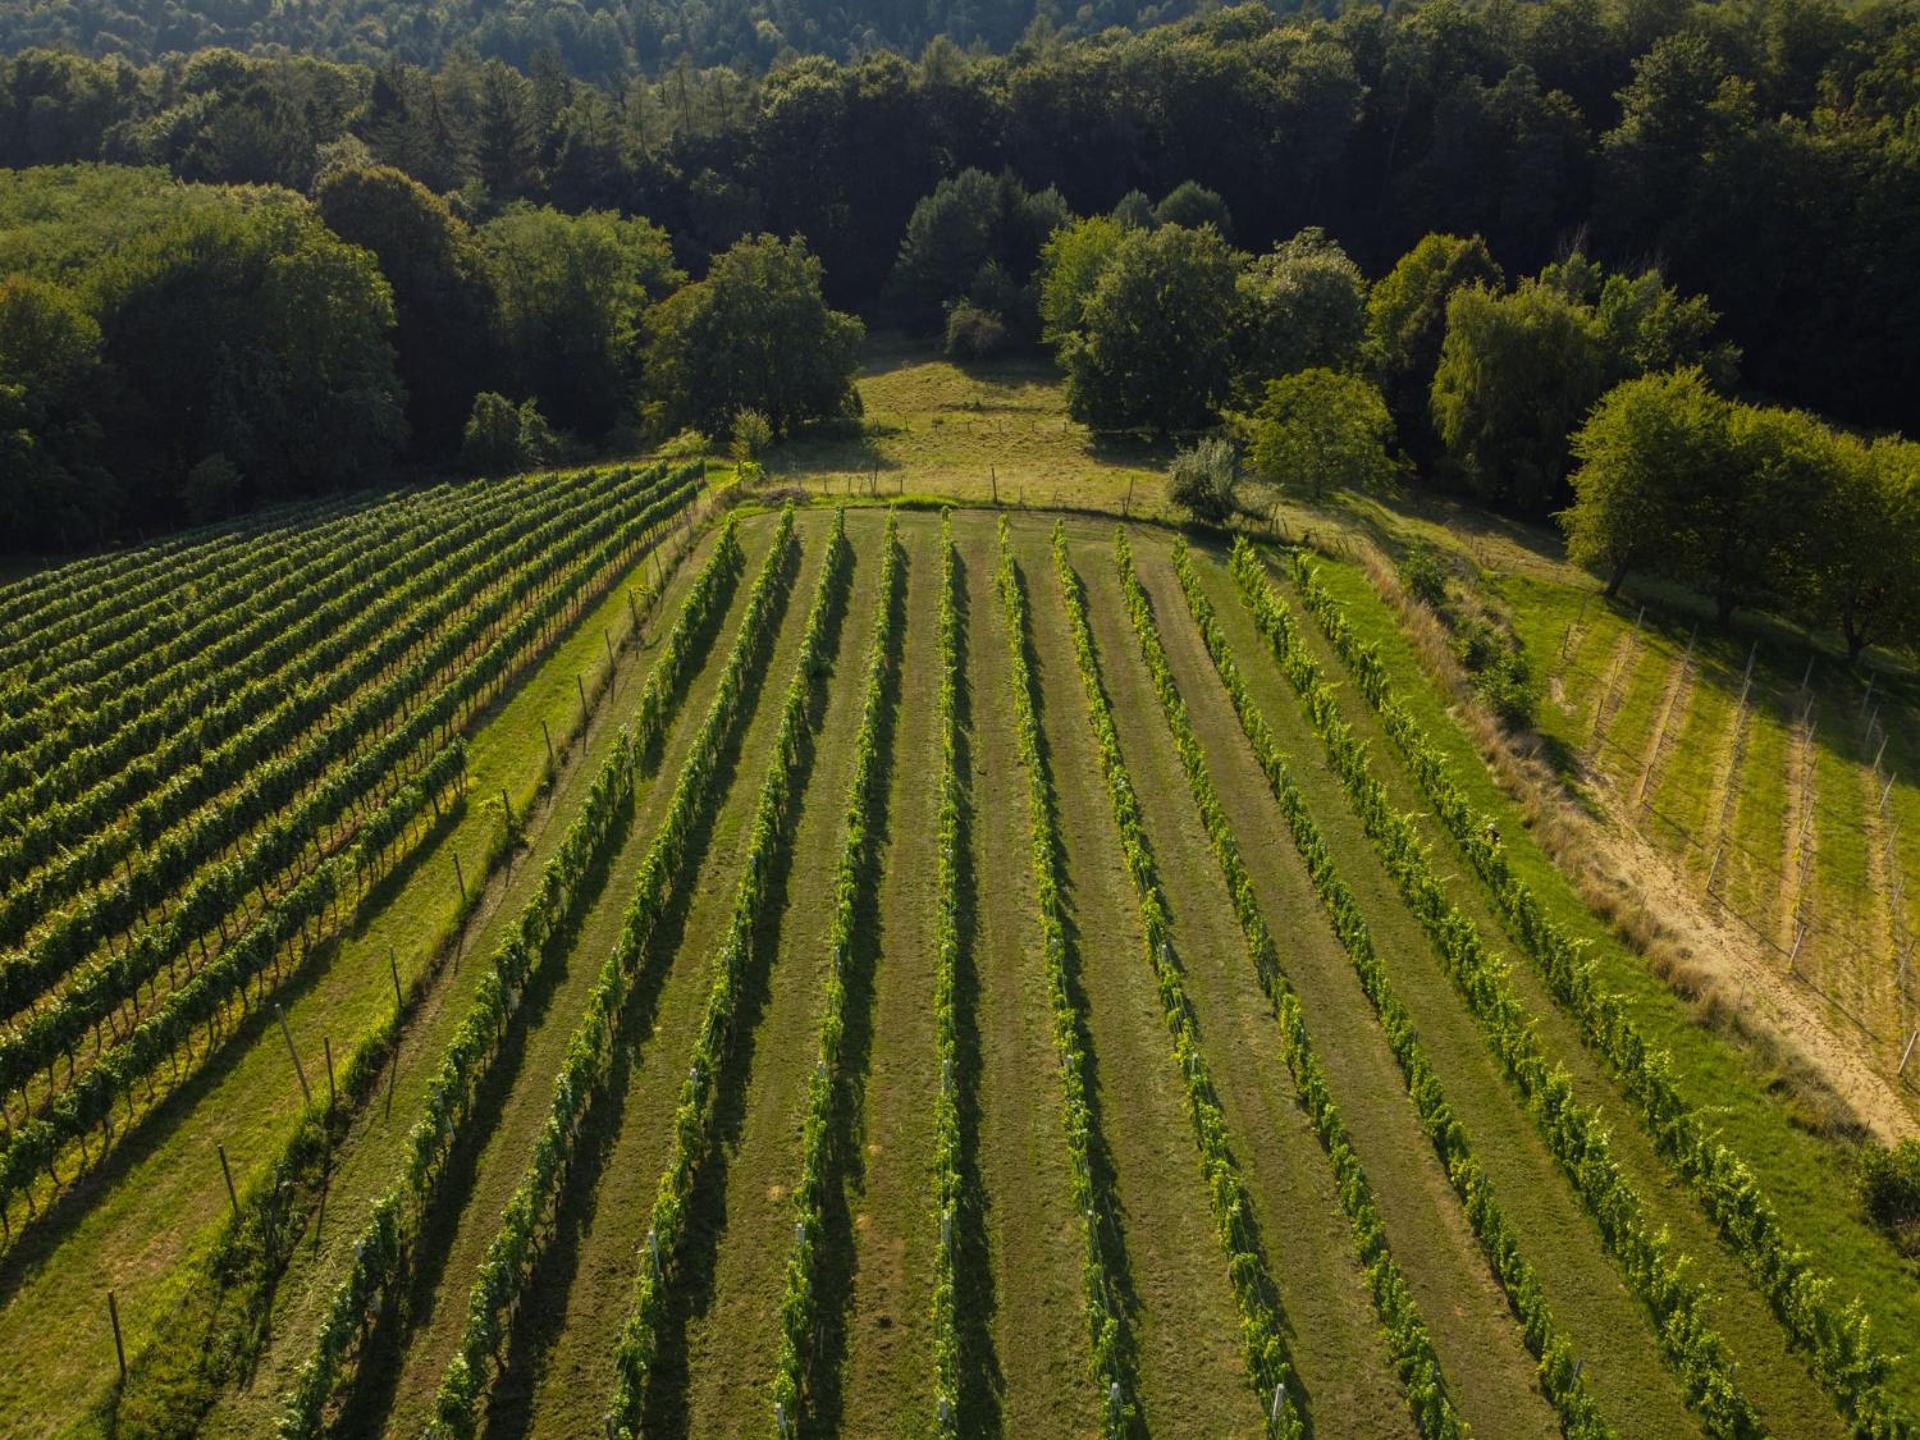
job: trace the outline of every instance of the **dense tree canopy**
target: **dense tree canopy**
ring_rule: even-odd
[[[712,436],[728,435],[739,412],[750,409],[762,414],[778,436],[804,422],[852,412],[858,403],[853,381],[863,327],[856,318],[828,308],[822,294],[820,263],[798,239],[786,242],[764,235],[744,240],[717,258],[707,278],[683,288],[652,312],[646,355],[658,424],[667,429],[689,424]]]
[[[1564,515],[1572,558],[1602,571],[1612,593],[1631,570],[1678,579],[1712,596],[1723,619],[1740,605],[1778,605],[1809,624],[1838,631],[1852,656],[1872,640],[1920,641],[1920,446],[1891,438],[1869,443],[1798,411],[1736,403],[1715,392],[1698,368],[1631,379],[1608,394],[1575,436],[1574,504]]]
[[[1910,426],[1920,351],[1920,174],[1919,16],[1897,4],[1838,9],[1820,0],[1678,5],[1566,0],[1516,7],[1477,0],[1286,14],[1240,5],[1143,32],[1068,39],[1044,27],[1021,39],[1030,15],[947,10],[803,15],[797,0],[730,22],[711,6],[637,9],[628,1],[528,11],[447,5],[403,27],[324,28],[331,4],[224,12],[218,31],[171,6],[162,25],[140,0],[117,6],[17,5],[0,45],[59,39],[113,54],[100,60],[36,50],[0,65],[0,158],[16,164],[108,159],[153,164],[206,181],[273,181],[303,191],[335,156],[395,165],[478,221],[514,200],[647,216],[667,229],[689,274],[746,233],[802,234],[824,264],[831,303],[862,310],[879,298],[916,204],[961,171],[1015,169],[1029,193],[1054,187],[1077,214],[1103,213],[1137,189],[1134,218],[1196,224],[1207,191],[1232,215],[1232,243],[1257,253],[1309,226],[1323,227],[1370,276],[1384,273],[1428,232],[1480,237],[1507,275],[1535,273],[1585,232],[1588,252],[1612,269],[1635,274],[1654,256],[1679,294],[1704,296],[1743,355],[1744,383],[1853,423]],[[359,63],[207,53],[137,65],[126,59],[216,41],[303,44]],[[1177,11],[1096,5],[1074,11],[1071,30]],[[1007,49],[1000,56],[961,50],[976,37]],[[868,53],[889,39],[920,56]],[[472,52],[445,43],[466,28]],[[1389,380],[1396,415],[1412,413]]]
[[[1228,397],[1234,380],[1235,334],[1239,313],[1239,265],[1217,231],[1170,226],[1126,232],[1101,270],[1081,310],[1080,325],[1063,339],[1059,354],[1066,373],[1069,408],[1075,416],[1100,429],[1146,429],[1162,436],[1211,426]]]

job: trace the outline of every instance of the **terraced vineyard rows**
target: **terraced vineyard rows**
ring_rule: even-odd
[[[365,498],[0,590],[9,715],[36,759],[103,808],[47,818],[64,838],[16,873],[59,899],[21,906],[5,1075],[6,1250],[0,1252],[0,1431],[27,1436],[1111,1435],[1329,1437],[1911,1436],[1918,1386],[1891,1356],[1920,1339],[1902,1268],[1741,1060],[1585,945],[1597,927],[1506,810],[1430,683],[1399,654],[1383,662],[1354,574],[1077,519],[823,508],[710,515],[697,476],[658,469]],[[1589,731],[1654,756],[1698,685],[1621,630]],[[163,576],[176,563],[215,597],[258,575],[255,613],[172,613]],[[206,779],[129,778],[235,707],[192,753]],[[1723,775],[1700,798],[1730,831],[1769,824]],[[45,622],[61,657],[38,663],[15,628]]]

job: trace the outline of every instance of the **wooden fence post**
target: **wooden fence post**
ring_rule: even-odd
[[[236,1191],[231,1173],[229,1162],[223,1144],[216,1142],[216,1149],[232,1211],[236,1218],[239,1214]]]
[[[276,1001],[274,1008],[276,1017],[291,1058],[297,1078],[306,1102],[310,1106],[312,1102],[311,1091],[284,1015],[284,1008]]]

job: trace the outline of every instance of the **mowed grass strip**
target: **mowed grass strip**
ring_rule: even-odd
[[[935,1422],[935,1349],[933,1288],[942,1246],[941,1206],[934,1190],[936,1109],[952,1102],[962,1076],[943,1077],[939,1019],[942,1000],[935,888],[942,840],[939,807],[945,765],[935,731],[942,668],[938,632],[943,542],[930,517],[903,517],[907,589],[887,796],[883,804],[884,847],[878,860],[877,941],[870,1024],[871,1046],[845,1202],[853,1217],[853,1267],[847,1316],[843,1430],[858,1435],[932,1434]]]
[[[742,734],[756,717],[753,679],[771,672],[799,623],[791,598],[796,578],[813,558],[776,539],[759,558],[740,623],[733,634],[727,658],[683,764],[657,786],[667,798],[633,878],[620,889],[603,888],[592,918],[602,939],[597,951],[575,945],[568,960],[566,1002],[549,1005],[535,1038],[541,1063],[523,1066],[499,1101],[500,1114],[470,1169],[472,1188],[462,1203],[441,1206],[434,1217],[445,1233],[432,1248],[437,1273],[416,1283],[411,1325],[385,1349],[383,1367],[361,1385],[341,1423],[351,1431],[424,1432],[433,1414],[436,1391],[466,1332],[472,1288],[500,1226],[504,1209],[527,1170],[553,1102],[554,1079],[638,887],[661,880],[670,892],[685,881],[700,856],[704,820],[724,796]],[[693,761],[707,755],[705,778],[689,782]],[[665,842],[677,833],[678,862],[671,865]]]
[[[1241,913],[1248,970],[1278,1011],[1262,1028],[1282,1042],[1283,1061],[1328,1153],[1350,1233],[1320,1243],[1356,1254],[1366,1264],[1377,1321],[1354,1342],[1355,1323],[1321,1340],[1341,1342],[1324,1358],[1339,1385],[1354,1386],[1355,1355],[1386,1347],[1410,1390],[1419,1384],[1437,1339],[1455,1397],[1480,1435],[1552,1433],[1556,1425],[1537,1394],[1532,1349],[1550,1367],[1556,1405],[1568,1434],[1601,1435],[1566,1340],[1550,1316],[1521,1305],[1539,1283],[1527,1264],[1502,1258],[1503,1295],[1476,1241],[1495,1249],[1510,1241],[1509,1228],[1378,961],[1365,920],[1246,686],[1188,553],[1169,561],[1159,546],[1141,547],[1134,617],[1141,647],[1189,780]],[[1234,837],[1283,834],[1293,842],[1241,849]],[[1282,1285],[1290,1296],[1314,1291],[1308,1269],[1297,1286],[1283,1264]],[[1508,1303],[1524,1313],[1525,1339],[1509,1317]],[[1403,1085],[1417,1094],[1421,1108],[1394,1098]],[[1476,1206],[1472,1225],[1449,1185]],[[1318,1338],[1309,1328],[1297,1348],[1304,1357]],[[1351,1415],[1354,1402],[1342,1396],[1337,1413]],[[1277,942],[1267,917],[1283,929]]]
[[[1789,1346],[1787,1330],[1751,1270],[1702,1208],[1699,1191],[1656,1146],[1637,1101],[1623,1092],[1612,1068],[1588,1047],[1580,1026],[1531,959],[1506,971],[1505,986],[1531,1020],[1533,1041],[1548,1063],[1564,1071],[1584,1106],[1605,1125],[1613,1158],[1641,1201],[1647,1221],[1664,1229],[1675,1252],[1689,1255],[1693,1274],[1708,1296],[1704,1311],[1737,1369],[1741,1388],[1768,1427],[1783,1435],[1839,1434],[1845,1427],[1831,1398]],[[1695,1024],[1645,969],[1623,955],[1531,840],[1442,703],[1434,705],[1431,720],[1415,709],[1407,713],[1430,734],[1449,732],[1450,771],[1476,810],[1497,820],[1512,873],[1534,894],[1552,896],[1542,911],[1564,934],[1622,958],[1622,968],[1596,971],[1602,997],[1616,984],[1629,995],[1624,1013],[1650,1046],[1670,1040],[1687,1059],[1668,1068],[1682,1102],[1697,1094],[1715,1123],[1739,1113],[1740,1088],[1755,1083],[1744,1075],[1742,1057]],[[1494,910],[1487,888],[1452,838],[1426,813],[1429,807],[1357,686],[1344,684],[1334,692],[1341,716],[1372,753],[1376,774],[1394,808],[1411,816],[1434,864],[1462,877],[1448,892],[1451,903],[1482,937],[1506,935],[1525,954],[1528,947]],[[1405,682],[1395,693],[1422,692],[1422,705],[1432,701],[1428,680],[1365,579],[1328,566],[1349,588],[1332,592],[1349,616],[1361,613],[1384,624],[1356,631]],[[1815,1178],[1846,1180],[1846,1172],[1795,1176],[1779,1169],[1779,1154],[1770,1153],[1758,1180],[1761,1193],[1771,1199],[1774,1176],[1799,1195]],[[1323,667],[1342,667],[1316,622],[1299,626],[1296,638]],[[1776,1143],[1790,1143],[1806,1156],[1808,1136],[1793,1129],[1775,1107]],[[1859,1224],[1850,1198],[1840,1202],[1828,1220]],[[1713,1074],[1724,1088],[1700,1095],[1700,1077]],[[1674,1023],[1669,1031],[1642,1028],[1646,1015]],[[1278,593],[1297,594],[1296,586],[1268,575]],[[1683,1123],[1699,1135],[1704,1121],[1698,1114]],[[1767,1105],[1763,1080],[1748,1096]]]
[[[1179,1080],[1178,1096],[1187,1116],[1217,1245],[1216,1263],[1223,1265],[1241,1342],[1239,1349],[1257,1413],[1265,1412],[1264,1433],[1290,1439],[1304,1434],[1295,1376],[1285,1340],[1285,1321],[1262,1238],[1208,1064],[1174,940],[1168,904],[1130,769],[1120,749],[1097,647],[1089,624],[1084,586],[1072,561],[1063,522],[1055,521],[1051,544],[1056,589],[1082,688],[1083,710],[1139,922],[1139,953],[1156,988],[1166,1034],[1161,1065],[1170,1058]]]
[[[959,1415],[965,1434],[987,1437],[1034,1435],[1087,1436],[1100,1433],[1103,1396],[1093,1381],[1083,1277],[1084,1237],[1063,1105],[1062,1062],[1054,1041],[1048,958],[1031,863],[1029,784],[1016,725],[1012,655],[1025,636],[1009,635],[1006,610],[993,599],[997,552],[990,518],[964,513],[956,524],[957,580],[961,656],[959,772],[968,822],[958,891],[960,937],[977,984],[980,1242],[987,1264],[961,1296],[962,1321],[974,1344],[962,1376]]]
[[[531,846],[518,857],[497,901],[485,908],[460,941],[461,963],[450,964],[409,1028],[379,1095],[337,1154],[327,1193],[328,1218],[294,1251],[275,1296],[275,1319],[262,1356],[247,1381],[224,1396],[200,1432],[214,1438],[264,1434],[306,1356],[334,1284],[348,1266],[360,1219],[403,1162],[407,1138],[449,1040],[465,1015],[489,955],[513,925],[620,727],[643,692],[646,660],[627,661],[608,702],[599,705],[585,744],[562,753],[564,768],[553,791],[526,819]],[[595,908],[609,909],[608,895],[637,864],[666,806],[672,777],[691,742],[741,618],[740,586],[704,634],[705,656],[689,679],[654,770],[637,787],[632,820]],[[548,1063],[528,1053],[552,1015],[570,1004],[561,991],[591,970],[556,957],[552,980],[527,1008],[517,1052],[488,1103],[496,1126],[516,1074]],[[569,708],[579,715],[575,670],[547,671],[537,674],[512,704],[533,706],[528,762],[547,763],[541,720],[560,745]],[[710,535],[666,591],[664,616],[671,620],[714,540]],[[585,628],[569,647],[583,663],[593,657],[585,642],[602,640]],[[749,536],[744,546],[748,567],[759,563],[765,538]],[[463,1161],[468,1184],[483,1143],[479,1131]],[[421,905],[427,898],[418,884],[396,898]],[[605,918],[591,913],[581,925],[590,934]],[[628,601],[618,595],[611,600],[624,614]],[[493,732],[491,726],[475,742],[484,746]],[[432,874],[435,896],[445,877]],[[593,619],[612,620],[612,609]]]
[[[101,1424],[92,1407],[115,1394],[113,1336],[102,1320],[105,1288],[115,1287],[129,1356],[135,1358],[173,1317],[228,1217],[228,1199],[213,1146],[224,1144],[242,1196],[261,1183],[298,1125],[303,1103],[271,1016],[257,1012],[244,1037],[143,1123],[141,1136],[122,1146],[31,1245],[17,1246],[0,1266],[0,1326],[10,1363],[0,1369],[0,1413],[18,1417],[22,1434],[90,1433]],[[452,873],[454,856],[477,894],[500,847],[503,820],[482,798],[506,789],[521,817],[548,782],[542,719],[562,746],[580,716],[575,677],[583,675],[592,695],[607,667],[601,630],[628,614],[627,588],[654,559],[643,555],[580,625],[475,721],[468,757],[471,802],[432,836],[386,884],[379,903],[282,997],[292,1037],[313,1077],[325,1038],[342,1058],[391,1012],[394,997],[387,956],[395,954],[404,986],[411,987],[466,912]],[[589,741],[595,747],[610,739],[603,708]],[[502,893],[486,891],[482,914]]]
[[[1602,1417],[1624,1434],[1698,1434],[1679,1387],[1663,1367],[1644,1312],[1629,1294],[1530,1121],[1505,1086],[1471,1018],[1426,953],[1425,938],[1356,818],[1278,668],[1263,660],[1262,642],[1222,565],[1210,559],[1191,561],[1198,599],[1213,613],[1226,654],[1233,657],[1248,712],[1264,731],[1266,750],[1247,759],[1265,777],[1289,824],[1299,823],[1315,865],[1315,887],[1330,901],[1366,1005],[1377,1010],[1398,1074],[1390,1079],[1347,1068],[1371,1060],[1365,1029],[1341,1019],[1342,987],[1311,965],[1293,971],[1341,1092],[1353,1098],[1352,1121],[1368,1154],[1395,1156],[1390,1129],[1370,1143],[1366,1131],[1383,1123],[1367,1102],[1397,1080],[1413,1099],[1427,1139],[1438,1145],[1446,1138],[1442,1108],[1459,1128],[1545,1305],[1575,1356],[1592,1359],[1583,1380],[1599,1402]],[[1472,1178],[1455,1163],[1448,1168],[1457,1192],[1469,1197]],[[1378,1170],[1382,1191],[1405,1183],[1384,1160]],[[1526,1276],[1507,1270],[1514,1304],[1527,1288]],[[1490,1220],[1474,1220],[1483,1245],[1496,1240]],[[1295,798],[1271,780],[1283,769]],[[1419,1252],[1408,1246],[1408,1263],[1418,1274]],[[1228,804],[1243,803],[1237,786]]]
[[[687,1233],[669,1330],[646,1413],[645,1435],[771,1433],[782,1354],[783,1304],[799,1234],[798,1189],[804,1166],[809,1102],[817,1087],[836,1090],[835,1067],[820,1075],[820,1038],[835,999],[843,1005],[844,1067],[856,1076],[865,1060],[874,956],[870,931],[843,951],[839,987],[833,986],[834,928],[848,797],[855,781],[856,739],[865,700],[865,665],[875,624],[895,601],[884,592],[882,514],[872,510],[848,512],[847,527],[857,575],[839,640],[811,711],[817,753],[763,911],[751,935],[752,954],[728,1063],[732,1070],[716,1099],[711,1141],[688,1200]],[[844,1292],[851,1237],[846,1212],[835,1206],[809,1231],[823,1307]],[[830,1320],[819,1344],[833,1347],[844,1327]],[[828,1361],[813,1372],[816,1385],[829,1382],[835,1367]],[[821,1398],[832,1408],[831,1384]]]
[[[800,643],[802,606],[795,605],[777,645],[760,701],[727,768],[732,778],[708,822],[703,850],[651,934],[625,1021],[610,1092],[585,1123],[576,1164],[580,1172],[555,1220],[558,1233],[537,1273],[488,1413],[490,1435],[574,1436],[600,1432],[616,1381],[615,1346],[640,1265],[651,1261],[645,1242],[657,1178],[668,1163],[674,1142],[675,1109],[708,997],[713,951],[725,933],[765,769],[782,719],[770,678],[789,673]],[[801,587],[815,586],[830,516],[797,515],[804,559]],[[743,536],[765,538],[774,532],[772,516],[742,521]]]

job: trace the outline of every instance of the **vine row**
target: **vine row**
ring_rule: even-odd
[[[836,511],[826,562],[818,583],[769,758],[727,927],[715,949],[709,995],[675,1113],[673,1150],[658,1184],[647,1241],[638,1262],[633,1295],[615,1347],[616,1387],[606,1422],[608,1440],[634,1440],[641,1426],[641,1410],[658,1355],[659,1333],[687,1225],[687,1210],[698,1168],[711,1149],[714,1099],[721,1072],[729,1058],[754,927],[766,902],[775,862],[789,839],[794,803],[811,760],[808,706],[830,663],[830,621],[844,595],[852,563],[842,512]],[[441,1410],[442,1428],[460,1436],[468,1432],[446,1426],[447,1411]],[[450,1381],[464,1356],[448,1369]],[[782,522],[791,528],[791,507]]]
[[[1182,541],[1175,542],[1174,566],[1187,606],[1324,910],[1386,1037],[1423,1130],[1432,1143],[1486,1259],[1519,1322],[1540,1383],[1568,1440],[1608,1440],[1616,1433],[1599,1413],[1568,1340],[1553,1317],[1536,1274],[1520,1251],[1518,1235],[1499,1206],[1492,1182],[1475,1158],[1466,1129],[1453,1112],[1407,1011],[1394,991],[1376,952],[1360,904],[1339,874],[1330,848],[1301,795],[1276,740],[1252,699]],[[1246,931],[1255,969],[1278,1013],[1298,1091],[1330,1156],[1375,1302],[1403,1377],[1419,1364],[1427,1343],[1423,1332],[1416,1343],[1411,1328],[1421,1322],[1387,1248],[1384,1226],[1309,1039],[1303,1009],[1283,970],[1254,899],[1137,579],[1128,572],[1130,609],[1196,795],[1201,807]],[[1415,1408],[1416,1419],[1429,1435],[1438,1419]],[[1235,850],[1231,866],[1222,852]]]
[[[1306,1430],[1295,1399],[1296,1379],[1283,1335],[1278,1299],[1255,1228],[1252,1203],[1231,1146],[1227,1122],[1212,1083],[1182,971],[1173,950],[1170,919],[1137,796],[1121,750],[1088,617],[1083,584],[1071,561],[1063,525],[1056,521],[1052,542],[1054,566],[1067,615],[1088,717],[1140,917],[1145,955],[1155,976],[1187,1102],[1218,1238],[1227,1254],[1229,1279],[1241,1317],[1241,1334],[1250,1381],[1263,1403],[1271,1401],[1266,1430],[1276,1440],[1299,1440]]]
[[[1602,989],[1593,963],[1548,913],[1530,885],[1513,869],[1490,818],[1475,813],[1445,759],[1398,697],[1375,651],[1360,641],[1309,564],[1300,558],[1293,571],[1307,609],[1356,678],[1359,690],[1380,718],[1434,812],[1480,877],[1496,908],[1586,1041],[1631,1098],[1655,1147],[1687,1183],[1727,1244],[1765,1293],[1776,1316],[1862,1440],[1914,1436],[1917,1426],[1883,1387],[1892,1362],[1872,1340],[1870,1320],[1857,1300],[1843,1306],[1833,1298],[1833,1282],[1815,1271],[1804,1252],[1790,1243],[1771,1203],[1743,1159],[1708,1132],[1671,1079],[1668,1057],[1640,1035],[1619,998]]]
[[[312,1440],[325,1432],[328,1406],[356,1374],[362,1343],[379,1308],[404,1288],[421,1219],[438,1198],[440,1180],[532,978],[570,939],[570,920],[593,893],[591,883],[629,812],[642,759],[656,743],[645,731],[623,729],[589,786],[587,796],[542,872],[540,883],[500,941],[427,1089],[425,1110],[408,1135],[406,1164],[396,1182],[378,1199],[355,1244],[353,1266],[334,1288],[315,1340],[277,1425],[282,1440]],[[676,709],[698,660],[701,640],[733,593],[744,559],[731,516],[690,589],[669,639],[650,673],[639,714],[663,729]],[[782,557],[777,545],[762,570],[756,593]]]
[[[1098,1143],[1091,1099],[1091,1062],[1082,1015],[1074,999],[1060,878],[1065,864],[1052,776],[1041,748],[1037,686],[1029,660],[1030,612],[1023,578],[1015,561],[1006,516],[998,521],[999,556],[996,579],[1007,628],[1013,707],[1020,762],[1027,772],[1031,867],[1046,968],[1054,1043],[1059,1060],[1074,1205],[1082,1221],[1082,1280],[1090,1333],[1092,1377],[1107,1390],[1105,1433],[1112,1440],[1130,1435],[1138,1424],[1133,1348],[1124,1313],[1116,1298],[1120,1261],[1112,1198],[1096,1168],[1094,1152]]]
[[[866,658],[865,689],[834,884],[834,907],[827,943],[830,964],[815,1068],[810,1081],[803,1127],[801,1173],[794,1190],[796,1226],[781,1308],[781,1351],[772,1388],[776,1440],[785,1440],[800,1425],[806,1400],[805,1381],[816,1323],[815,1259],[832,1171],[834,1107],[847,1002],[845,971],[851,954],[863,879],[871,863],[876,837],[871,829],[887,706],[896,698],[898,678],[897,642],[902,619],[904,570],[894,514],[887,517],[874,624]]]
[[[1494,1057],[1589,1214],[1632,1291],[1650,1315],[1664,1356],[1711,1435],[1741,1439],[1765,1434],[1764,1425],[1736,1386],[1722,1340],[1705,1315],[1706,1291],[1687,1275],[1686,1257],[1676,1254],[1666,1233],[1650,1228],[1644,1202],[1611,1153],[1610,1141],[1599,1113],[1578,1104],[1569,1075],[1548,1065],[1524,1007],[1513,994],[1503,965],[1484,945],[1475,927],[1447,898],[1410,819],[1394,810],[1383,784],[1370,772],[1366,749],[1340,716],[1333,692],[1294,635],[1291,618],[1268,585],[1254,551],[1243,542],[1234,549],[1232,571],[1256,626],[1301,698],[1301,705],[1371,842],[1410,910],[1426,931],[1437,958],[1478,1022]]]

